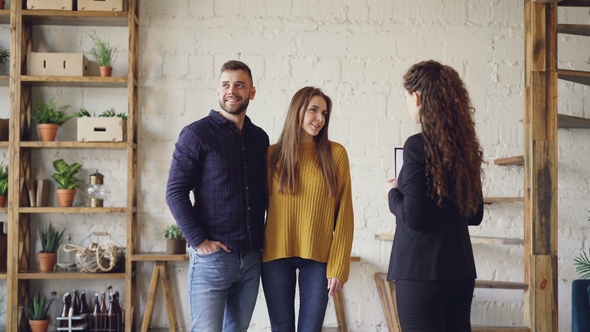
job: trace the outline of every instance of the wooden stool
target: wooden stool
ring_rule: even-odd
[[[347,326],[347,322],[345,313],[344,302],[342,295],[342,291],[341,291],[333,296],[335,312],[337,320],[337,328],[324,328],[321,330],[327,332],[333,330],[343,332],[348,332]],[[353,262],[359,262],[361,257],[357,256],[351,256],[350,261]]]
[[[163,293],[167,314],[169,326],[169,331],[174,332],[178,331],[178,321],[177,321],[175,304],[169,275],[167,262],[172,261],[185,261],[189,259],[189,255],[170,255],[162,253],[147,253],[141,254],[133,255],[133,261],[154,261],[154,266],[149,289],[149,293],[147,301],[141,329],[141,332],[147,332],[152,319],[158,285],[158,281],[161,279]]]
[[[399,319],[397,310],[396,295],[395,280],[387,281],[387,275],[384,273],[376,273],[374,276],[381,302],[382,307],[389,331],[392,332],[401,332],[401,328],[399,324]]]

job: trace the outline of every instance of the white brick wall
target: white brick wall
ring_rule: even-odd
[[[419,129],[408,117],[403,97],[402,74],[415,62],[431,58],[453,66],[465,80],[475,107],[478,134],[485,151],[485,194],[492,196],[523,196],[523,168],[494,166],[493,159],[523,154],[523,0],[423,0],[411,1],[363,0],[246,1],[228,0],[140,0],[140,16],[139,229],[141,250],[164,250],[160,232],[172,219],[164,200],[165,185],[172,152],[179,132],[183,126],[206,115],[210,109],[218,107],[215,91],[220,65],[228,59],[241,59],[252,67],[257,93],[248,112],[254,122],[264,128],[275,143],[282,128],[288,102],[295,91],[306,85],[320,86],[335,102],[330,137],[347,147],[351,164],[356,227],[353,253],[362,256],[361,263],[352,263],[351,276],[344,289],[346,311],[350,331],[387,331],[373,279],[373,273],[386,271],[391,243],[374,240],[375,234],[394,232],[394,218],[388,211],[381,183],[393,174],[393,148]],[[568,331],[571,322],[570,283],[577,277],[571,260],[581,249],[590,247],[587,222],[590,149],[590,130],[559,131],[559,321],[560,331]],[[523,325],[522,291],[476,290],[472,322],[480,324]],[[86,33],[99,32],[110,37],[126,49],[125,29],[51,26],[35,30],[35,50],[86,51],[89,47]],[[479,278],[509,281],[523,281],[523,248],[474,244]],[[97,111],[112,107],[126,109],[126,97],[107,89],[36,89],[34,96],[55,97],[75,108],[85,106]],[[482,227],[472,228],[472,234],[484,236],[523,237],[522,204],[498,204],[487,207]],[[124,190],[125,172],[124,159],[95,157],[92,153],[75,150],[64,153],[66,159],[86,158],[83,177],[99,169],[113,189]],[[560,82],[560,113],[590,117],[590,88]],[[560,40],[560,68],[588,69],[587,56],[590,44],[586,38],[563,36]],[[171,264],[180,325],[187,332],[189,317],[185,288],[187,270],[185,262]],[[114,222],[109,218],[89,216],[74,221],[52,216],[52,222],[66,224],[77,240],[81,240],[88,228],[99,230]],[[251,331],[270,330],[262,291],[252,321]],[[144,311],[151,265],[139,264],[139,312]],[[559,10],[560,23],[589,24],[588,10]],[[86,281],[77,288],[101,291],[107,283]],[[153,326],[168,326],[162,307],[153,320]],[[325,324],[334,326],[336,322],[331,301]],[[114,71],[126,69],[126,56],[119,56]],[[48,282],[59,293],[72,287]],[[35,170],[50,175],[50,164]],[[8,93],[0,94],[0,102],[8,101]],[[9,40],[0,38],[0,46],[6,46]],[[112,204],[123,196],[115,194]]]

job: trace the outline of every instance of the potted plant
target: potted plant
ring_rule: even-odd
[[[572,281],[572,331],[590,331],[590,249],[588,252],[582,251],[578,256],[574,257],[574,264],[579,275],[580,279],[576,279]],[[590,217],[588,217],[588,221],[590,222]]]
[[[53,295],[48,303],[45,296],[38,291],[31,299],[30,295],[28,303],[20,303],[20,306],[26,311],[29,318],[29,323],[33,332],[43,332],[47,331],[48,326],[50,322],[50,317],[48,313],[50,306],[54,299]]]
[[[38,253],[38,257],[40,265],[40,270],[45,272],[48,271],[52,271],[56,262],[57,256],[57,249],[61,241],[61,239],[66,229],[62,229],[61,233],[55,230],[51,223],[50,223],[45,231],[39,230],[39,234],[41,241],[42,246],[42,250]]]
[[[8,189],[8,166],[4,163],[0,163],[0,207],[5,207],[6,205]]]
[[[163,230],[162,234],[166,239],[166,254],[186,254],[186,241],[179,227],[175,224],[171,224]]]
[[[54,141],[55,139],[58,128],[74,116],[72,115],[67,115],[66,110],[70,107],[69,105],[59,106],[53,97],[47,104],[41,99],[38,100],[37,108],[37,112],[32,114],[31,117],[37,124],[42,141]]]
[[[77,186],[77,182],[82,182],[84,181],[73,176],[81,169],[82,165],[78,162],[68,165],[62,158],[53,162],[53,167],[57,172],[52,175],[53,179],[59,184],[59,188],[55,190],[58,197],[59,205],[62,207],[72,207],[75,195]]]
[[[101,141],[106,142],[123,142],[126,138],[127,120],[128,116],[124,113],[117,113],[114,108],[106,110],[97,116],[92,116],[89,111],[81,107],[80,110],[74,114],[77,118],[77,136],[78,141],[91,142]]]
[[[110,77],[112,73],[112,63],[117,52],[117,48],[111,45],[109,41],[99,37],[95,34],[90,36],[93,41],[93,46],[91,50],[90,49],[90,54],[95,58],[99,65],[100,75],[102,77]]]

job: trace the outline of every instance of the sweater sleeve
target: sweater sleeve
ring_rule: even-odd
[[[329,255],[327,269],[327,278],[338,278],[344,282],[348,281],[350,269],[350,258],[352,247],[354,228],[354,218],[352,198],[351,180],[349,162],[347,153],[343,146],[339,144],[332,146],[334,158],[337,169],[338,191],[338,200],[335,217],[334,234]]]

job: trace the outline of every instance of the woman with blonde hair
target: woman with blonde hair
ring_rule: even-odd
[[[476,272],[468,225],[479,225],[483,219],[482,175],[483,152],[476,135],[470,98],[464,84],[455,70],[435,61],[425,61],[413,65],[404,76],[404,87],[406,91],[406,104],[412,120],[421,125],[421,132],[408,138],[403,147],[403,165],[398,177],[385,183],[390,211],[396,216],[396,227],[387,280],[396,280],[396,299],[402,331],[470,332],[470,310],[476,276]]]
[[[269,202],[264,237],[262,275],[262,283],[268,308],[272,331],[288,332],[295,331],[295,290],[298,279],[300,301],[299,308],[298,331],[312,332],[321,330],[329,297],[339,292],[348,278],[350,266],[350,257],[354,228],[350,173],[347,153],[343,146],[328,139],[328,128],[332,106],[331,99],[318,88],[304,87],[295,93],[290,103],[283,130],[277,143],[269,147],[267,154],[267,163]]]

